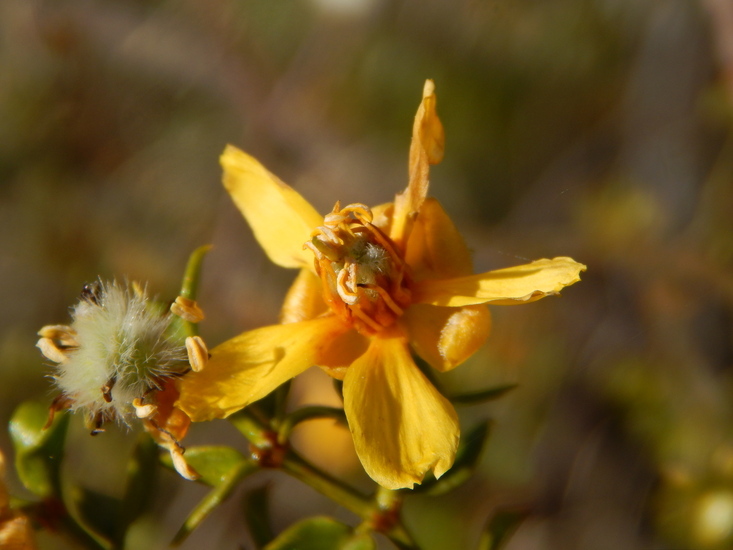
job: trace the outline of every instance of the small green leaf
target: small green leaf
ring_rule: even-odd
[[[67,414],[58,414],[49,429],[43,429],[49,417],[49,408],[40,403],[29,401],[21,404],[15,411],[9,423],[11,436],[16,454],[15,466],[21,481],[28,490],[41,497],[60,496],[59,470],[63,456],[65,439],[69,419]]]
[[[115,530],[114,520],[119,510],[120,502],[112,498],[76,485],[70,485],[66,490],[66,513],[63,518],[63,529],[79,541],[83,542],[85,547],[109,550],[115,546],[109,535]]]
[[[373,539],[365,533],[355,533],[354,529],[329,517],[313,517],[299,522],[291,526],[283,532],[274,540],[266,546],[264,550],[372,550],[376,547]]]
[[[490,422],[486,421],[479,424],[470,431],[462,436],[461,441],[454,464],[441,478],[437,480],[433,477],[428,478],[419,486],[415,488],[414,492],[424,494],[437,495],[446,493],[467,481],[476,469],[483,449],[488,439]]]
[[[499,550],[509,539],[519,526],[531,513],[526,509],[499,509],[487,520],[480,539],[478,550]]]
[[[228,479],[235,468],[246,466],[256,469],[257,467],[251,460],[235,449],[225,446],[199,446],[186,448],[185,456],[186,462],[198,472],[200,477],[197,481],[216,487]],[[173,469],[172,461],[169,454],[162,454],[161,460],[165,466]]]
[[[244,515],[249,529],[249,533],[255,544],[256,548],[260,549],[273,540],[274,536],[272,531],[269,513],[269,486],[259,487],[247,492],[244,498]]]
[[[455,404],[463,404],[465,405],[476,404],[496,399],[502,396],[518,386],[518,384],[508,384],[504,385],[475,392],[461,394],[451,397],[450,400]]]
[[[77,486],[72,492],[74,507],[79,516],[79,524],[90,536],[106,540],[113,540],[121,507],[120,500],[92,490]]]

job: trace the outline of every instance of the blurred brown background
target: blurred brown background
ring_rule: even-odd
[[[337,200],[378,205],[404,186],[411,125],[425,78],[434,78],[447,137],[446,160],[432,172],[432,191],[455,219],[475,253],[476,270],[504,267],[542,257],[568,255],[590,266],[582,281],[557,298],[518,308],[494,308],[495,330],[485,349],[445,380],[458,391],[518,381],[520,387],[493,404],[460,408],[465,431],[479,419],[492,418],[495,426],[479,473],[464,487],[444,497],[409,499],[406,514],[425,549],[475,548],[481,524],[497,506],[525,505],[533,512],[508,545],[507,550],[715,549],[733,547],[733,341],[733,145],[731,135],[733,88],[733,4],[725,0],[150,0],[3,0],[0,4],[0,411],[3,425],[22,399],[51,400],[50,370],[33,345],[41,325],[64,322],[81,286],[99,276],[148,280],[150,291],[166,299],[174,297],[189,252],[203,243],[215,244],[205,264],[201,302],[208,315],[201,331],[211,345],[257,325],[275,322],[281,299],[294,274],[270,264],[221,187],[218,156],[227,142],[246,148],[325,213]],[[92,441],[75,418],[70,444],[70,478],[118,495],[132,436],[114,428]],[[171,475],[161,479],[165,492],[133,548],[163,548],[204,490]],[[349,516],[308,489],[274,474],[247,481],[253,487],[270,480],[276,493],[276,529],[315,512]],[[183,548],[237,548],[248,545],[237,497],[215,515]],[[230,441],[245,448],[223,422],[194,427],[191,442]],[[44,548],[62,548],[62,542],[46,537]],[[7,432],[1,432],[0,447],[10,454]],[[298,392],[314,394],[303,381]]]

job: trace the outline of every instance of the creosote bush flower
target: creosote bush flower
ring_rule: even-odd
[[[305,199],[245,153],[229,145],[222,156],[225,186],[271,260],[284,267],[301,269],[283,304],[281,324],[245,332],[213,349],[206,368],[182,379],[179,406],[195,421],[224,417],[267,395],[281,384],[315,364],[343,382],[344,408],[358,455],[368,475],[387,489],[411,487],[431,471],[438,478],[452,466],[459,439],[459,422],[452,404],[433,387],[411,358],[412,350],[439,371],[448,371],[466,360],[483,344],[490,330],[490,316],[485,304],[521,304],[554,294],[577,281],[585,266],[567,257],[539,260],[521,266],[473,275],[469,251],[454,225],[437,201],[427,198],[429,165],[442,161],[444,142],[443,127],[436,113],[433,81],[427,81],[414,124],[409,160],[409,183],[392,203],[370,208],[362,204],[337,205],[323,218]]]
[[[195,478],[196,474],[185,463],[179,440],[185,436],[191,419],[173,405],[178,396],[175,381],[191,369],[192,350],[203,344],[189,337],[184,344],[168,334],[174,314],[149,299],[144,289],[135,283],[124,285],[99,281],[84,287],[78,303],[72,308],[72,325],[51,325],[41,328],[37,345],[45,357],[56,363],[52,378],[61,392],[52,405],[49,423],[56,411],[66,409],[82,412],[93,435],[103,430],[102,426],[111,420],[129,426],[137,419],[143,419],[143,425],[159,444],[169,450],[176,468],[184,477]],[[184,314],[196,314],[195,310],[184,301]],[[181,310],[180,297],[174,304],[173,311]]]

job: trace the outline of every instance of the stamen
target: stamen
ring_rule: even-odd
[[[135,398],[132,402],[137,417],[143,419],[148,418],[154,414],[157,410],[157,406],[153,404],[143,404],[142,398]]]
[[[41,328],[37,334],[43,338],[47,338],[58,343],[63,348],[77,348],[79,345],[76,339],[77,334],[75,330],[69,326],[65,325],[48,325]]]
[[[328,238],[326,240],[333,244],[338,245],[344,244],[343,243],[342,239],[337,236],[335,232],[331,228],[326,225],[317,227],[312,236],[319,236],[319,233],[324,235]]]
[[[350,275],[355,276],[354,269],[356,266],[351,263],[348,267],[344,267],[337,275],[337,283],[336,288],[339,295],[345,303],[352,305],[356,304],[359,297],[358,293],[350,289],[348,284],[347,277]]]
[[[197,323],[201,321],[205,318],[204,313],[195,301],[182,296],[178,296],[175,301],[171,304],[170,311],[174,314],[191,323]]]
[[[195,372],[199,372],[204,369],[210,356],[206,345],[201,337],[197,336],[186,337],[185,343],[191,368]]]
[[[101,389],[103,395],[103,399],[104,399],[106,403],[111,403],[112,399],[111,392],[116,382],[116,376],[113,376]]]
[[[303,244],[303,249],[307,248],[311,250],[314,254],[317,260],[320,260],[325,256],[311,240],[308,241]]]
[[[373,215],[370,208],[364,204],[358,203],[355,203],[348,205],[343,209],[341,210],[341,214],[347,215],[352,213],[356,219],[360,222],[365,225],[369,223],[373,220]]]
[[[179,446],[170,446],[169,451],[175,470],[184,478],[192,481],[198,479],[200,476],[197,471],[186,462],[183,451]]]
[[[42,429],[45,430],[49,428],[52,424],[54,419],[57,412],[66,410],[70,409],[73,404],[73,400],[63,394],[59,394],[53,401],[49,408],[49,414],[47,420]]]
[[[69,361],[69,357],[56,345],[54,341],[48,338],[40,338],[36,345],[47,359],[59,364],[64,364]]]
[[[352,314],[360,320],[364,322],[375,333],[380,331],[383,329],[382,325],[363,312],[359,304],[355,304],[351,309]]]
[[[381,287],[377,285],[360,285],[363,287],[375,291],[380,295],[387,305],[397,316],[401,316],[404,312],[404,311],[392,298],[388,291]]]

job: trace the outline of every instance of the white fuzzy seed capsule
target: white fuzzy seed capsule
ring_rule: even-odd
[[[72,409],[85,411],[92,426],[99,427],[108,420],[117,419],[126,425],[141,413],[152,414],[142,402],[136,400],[161,387],[166,379],[181,375],[189,369],[186,347],[168,338],[165,333],[172,319],[170,312],[163,313],[151,302],[143,288],[135,284],[104,283],[100,281],[84,287],[80,300],[71,312],[73,320],[70,326],[58,325],[44,327],[40,332],[41,338],[37,345],[46,357],[57,364],[53,379]]]

